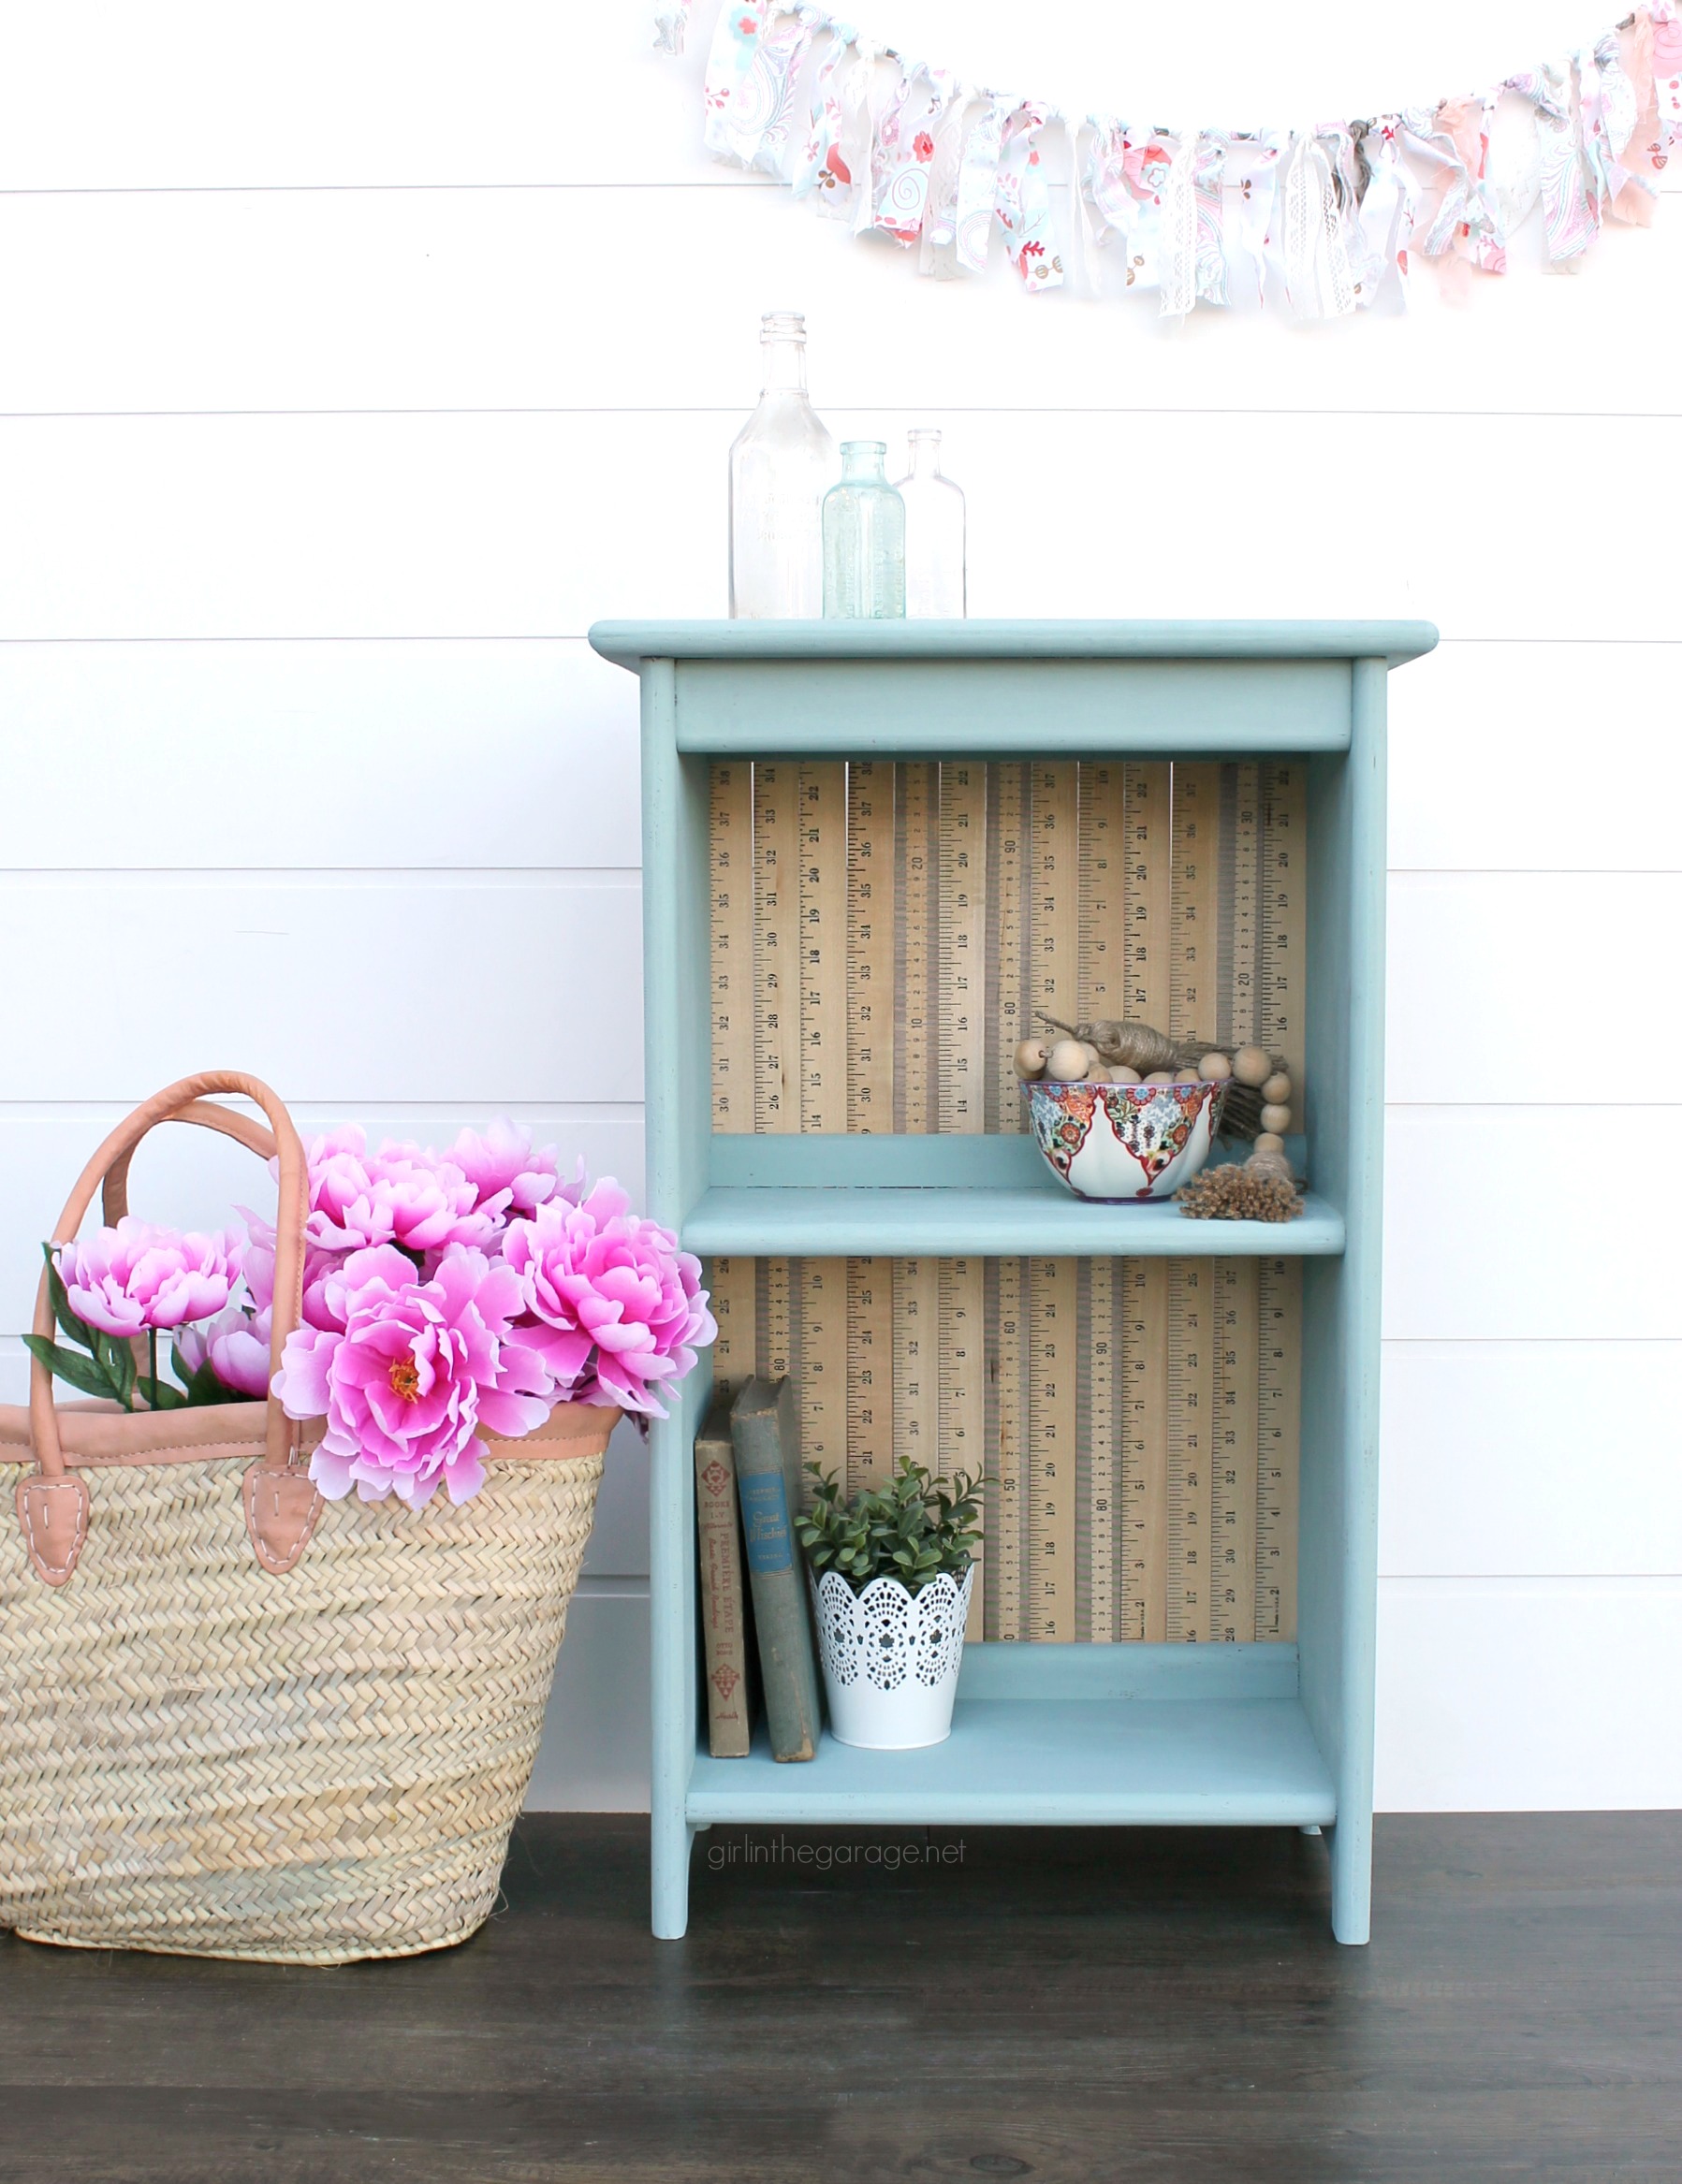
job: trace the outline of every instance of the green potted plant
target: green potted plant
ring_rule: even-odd
[[[815,1481],[813,1505],[797,1526],[806,1555],[817,1624],[832,1733],[841,1742],[876,1749],[912,1749],[943,1741],[949,1733],[974,1575],[973,1554],[983,1537],[979,1495],[986,1479],[958,1473],[950,1481],[902,1457],[890,1482],[844,1498],[839,1481],[809,1463]]]

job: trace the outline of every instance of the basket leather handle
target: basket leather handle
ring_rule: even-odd
[[[241,1072],[211,1071],[183,1079],[154,1095],[114,1129],[89,1160],[69,1195],[51,1240],[56,1245],[73,1241],[96,1191],[102,1189],[106,1220],[113,1224],[126,1210],[126,1178],[134,1152],[151,1129],[163,1121],[183,1120],[222,1131],[264,1158],[278,1155],[279,1170],[271,1371],[278,1372],[285,1342],[300,1319],[307,1192],[306,1160],[300,1139],[283,1102],[266,1084]],[[49,1583],[63,1584],[71,1574],[88,1531],[88,1487],[65,1465],[50,1370],[32,1357],[30,1382],[31,1436],[38,1470],[17,1488],[18,1514],[32,1564]],[[308,1478],[294,1468],[296,1430],[271,1391],[268,1397],[264,1459],[245,1476],[245,1519],[260,1563],[276,1574],[292,1567],[313,1530],[320,1501]],[[36,1303],[34,1332],[50,1340],[56,1333],[47,1273],[43,1269]],[[214,1095],[244,1096],[263,1110],[269,1128],[212,1102]]]

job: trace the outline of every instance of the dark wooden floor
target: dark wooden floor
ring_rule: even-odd
[[[1338,1948],[1326,1929],[1323,1844],[1292,1833],[982,1832],[924,1834],[813,1831],[785,1837],[720,1830],[698,1840],[692,1935],[662,1945],[647,1935],[645,1827],[634,1819],[548,1816],[522,1825],[507,1870],[508,1910],[467,1946],[429,1958],[319,1972],[54,1950],[0,1937],[0,2177],[111,2184],[547,2184],[549,2179],[818,2180],[1022,2177],[1056,2184],[1365,2184],[1529,2177],[1674,2184],[1682,2177],[1682,1815],[1397,1817],[1380,1822],[1376,1937],[1369,1950]],[[916,1864],[864,1857],[909,1844]]]

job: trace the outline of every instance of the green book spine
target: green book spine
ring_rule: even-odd
[[[821,1720],[814,1643],[804,1560],[792,1522],[800,1508],[799,1444],[792,1382],[753,1378],[739,1392],[731,1414],[735,1463],[767,1716],[773,1754],[778,1760],[805,1761],[816,1756]]]
[[[750,1643],[729,1405],[724,1397],[714,1402],[695,1445],[701,1616],[703,1628],[709,1750],[713,1756],[746,1756],[750,1751],[752,1722],[747,1648]]]

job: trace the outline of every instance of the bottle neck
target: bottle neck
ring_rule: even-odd
[[[803,397],[807,393],[804,341],[800,338],[768,335],[762,339],[762,392],[767,395],[796,393]]]
[[[842,443],[842,480],[850,485],[885,484],[885,448],[881,444],[866,443]]]
[[[941,476],[941,434],[937,431],[914,431],[908,435],[909,474],[915,478],[937,478]]]

